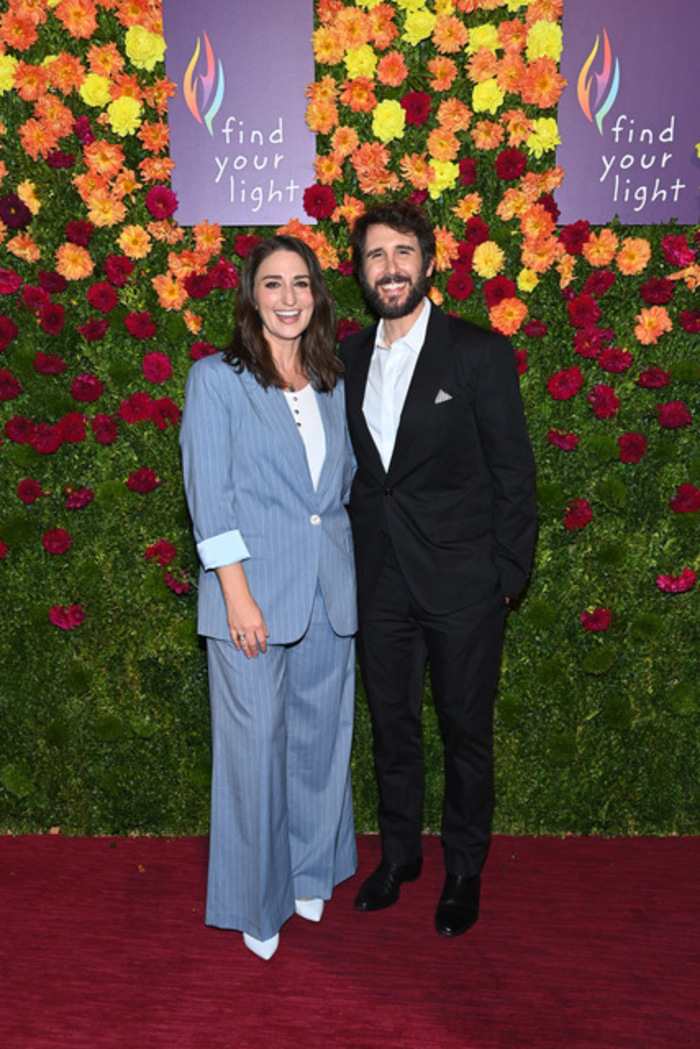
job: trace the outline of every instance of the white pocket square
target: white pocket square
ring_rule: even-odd
[[[442,389],[440,389],[435,398],[434,404],[439,404],[444,403],[453,399],[451,395]]]

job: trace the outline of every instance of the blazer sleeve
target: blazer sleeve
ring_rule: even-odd
[[[233,467],[233,440],[239,419],[236,409],[236,399],[241,396],[238,377],[222,370],[228,368],[219,357],[209,357],[193,364],[187,379],[180,437],[185,492],[192,519],[198,554],[205,569],[211,569],[242,560],[250,556],[245,542],[236,526],[235,513],[235,489]]]

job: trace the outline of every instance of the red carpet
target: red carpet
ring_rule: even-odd
[[[700,866],[700,839],[541,839],[496,837],[485,872],[481,921],[472,931],[453,941],[437,937],[431,923],[442,880],[440,847],[436,838],[425,839],[426,862],[421,880],[404,887],[399,905],[377,915],[355,914],[351,903],[358,884],[378,859],[378,839],[360,838],[361,874],[338,889],[319,926],[294,917],[283,929],[280,951],[270,963],[261,962],[244,949],[240,935],[203,926],[206,839],[66,839],[58,837],[0,837],[0,1046],[5,1049],[376,1049],[695,1049],[700,1043],[698,1016],[698,892],[695,875]]]

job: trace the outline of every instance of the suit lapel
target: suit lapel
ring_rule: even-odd
[[[309,494],[314,492],[303,440],[293,419],[282,390],[275,387],[264,389],[249,372],[245,371],[241,374],[252,402],[257,410],[262,422],[277,432],[287,452],[289,469],[308,489]],[[326,437],[329,430],[326,426]]]
[[[369,368],[374,348],[375,335],[377,325],[373,325],[362,333],[362,337],[354,347],[350,360],[346,360],[345,386],[349,420],[356,458],[363,463],[370,472],[381,477],[386,475],[378,450],[367,425],[363,410],[363,404]]]

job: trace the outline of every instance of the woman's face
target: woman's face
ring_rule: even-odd
[[[269,255],[259,266],[255,275],[253,288],[254,300],[260,316],[266,338],[272,346],[285,347],[299,341],[310,322],[313,314],[314,304],[310,275],[306,264],[302,257],[293,251],[279,250]]]

